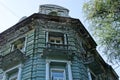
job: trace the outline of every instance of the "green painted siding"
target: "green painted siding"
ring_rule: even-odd
[[[25,45],[26,43],[26,47],[25,52],[27,56],[32,55],[33,54],[34,42],[34,30],[33,30],[29,32],[28,31],[26,38],[27,38],[26,41]]]
[[[0,54],[4,56],[5,55],[9,53],[11,49],[11,45],[7,44],[5,44],[5,46],[4,44],[0,50],[2,52]]]
[[[46,59],[43,57],[39,55],[42,54],[44,49],[46,46],[46,33],[48,30],[46,30],[40,26],[36,25],[37,29],[35,30],[29,31],[29,32],[25,34],[26,40],[26,44],[25,53],[28,57],[29,55],[29,59],[27,60],[23,63],[22,74],[22,80],[45,80],[46,75],[45,71],[46,73]],[[72,60],[71,63],[72,61],[72,70],[73,80],[88,80],[87,72],[86,68],[82,62],[82,59],[77,59],[79,58],[75,56]],[[71,29],[67,30],[66,28],[66,30],[56,29],[50,29],[51,31],[55,31],[64,32],[66,35],[67,33],[67,42],[69,46],[69,49],[73,51],[74,51],[75,54],[80,54],[81,49],[80,42],[77,42],[82,40],[79,39],[77,40],[76,32],[75,31]],[[2,52],[2,54],[9,53],[10,49],[10,47],[6,47]],[[66,80],[68,80],[68,73],[67,66],[65,66],[66,78]],[[54,55],[52,58],[51,56],[51,59],[58,59],[58,57],[56,58],[55,57]],[[60,58],[59,56],[59,60],[60,59],[66,60],[64,58]],[[67,27],[69,28],[68,25]]]
[[[74,57],[74,60],[72,62],[72,70],[73,76],[73,80],[84,80],[82,79],[87,80],[88,80],[88,76],[86,67],[84,66],[81,60],[76,57]]]

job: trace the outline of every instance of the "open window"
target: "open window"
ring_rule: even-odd
[[[25,37],[21,38],[12,43],[12,51],[16,49],[18,49],[22,51],[22,52],[25,51]]]

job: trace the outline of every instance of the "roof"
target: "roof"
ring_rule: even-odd
[[[76,28],[75,26],[73,27],[79,34],[82,29],[88,36],[89,34],[89,39],[91,40],[93,45],[96,46],[96,43],[95,42],[88,32],[80,21],[79,19],[78,19],[67,17],[54,16],[37,13],[35,13],[33,14],[30,16],[19,22],[8,29],[1,33],[0,34],[0,46],[2,46],[5,42],[6,44],[7,40],[5,36],[10,34],[10,32],[13,32],[21,28],[22,27],[23,27],[28,24],[35,20],[35,19],[39,19],[51,21],[62,22],[69,23],[73,25],[76,25]]]

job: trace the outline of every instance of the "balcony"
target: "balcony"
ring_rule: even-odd
[[[63,44],[59,44],[51,43],[47,43],[46,47],[43,51],[43,56],[48,57],[52,57],[56,58],[54,57],[59,58],[57,57],[62,58],[66,58],[70,57],[70,53],[71,53],[69,49],[67,48],[70,46]]]
[[[19,64],[20,63],[24,62],[27,58],[28,57],[24,55],[26,54],[24,54],[18,49],[15,50],[4,56],[1,56],[0,59],[0,68],[2,68],[4,70],[8,69]]]

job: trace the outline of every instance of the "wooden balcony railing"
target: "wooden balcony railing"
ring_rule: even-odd
[[[46,47],[43,51],[43,56],[46,57],[51,57],[58,58],[56,57],[61,58],[59,57],[64,58],[70,58],[70,56],[71,54],[69,53],[73,53],[68,49],[69,45],[63,44],[57,44],[51,43],[47,43]]]
[[[1,56],[0,59],[0,67],[4,70],[8,69],[26,60],[28,57],[18,49],[17,49],[13,51],[4,56]]]
[[[64,50],[68,50],[68,45],[62,44],[49,43],[47,43],[47,48],[51,49]]]

